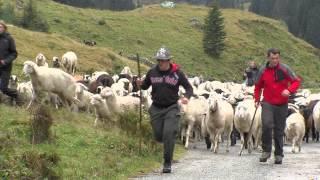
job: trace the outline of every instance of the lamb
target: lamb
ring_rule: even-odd
[[[76,96],[74,97],[80,101],[76,103],[77,107],[77,108],[82,109],[87,112],[90,112],[90,107],[91,103],[90,102],[92,98],[93,94],[87,91],[87,87],[84,85],[80,83],[77,83],[76,90],[75,89]]]
[[[121,75],[123,74],[130,75],[128,76],[132,77],[132,73],[130,67],[126,66],[125,66],[120,73]]]
[[[78,59],[75,53],[71,51],[70,51],[66,53],[62,56],[62,58],[61,63],[64,69],[66,69],[66,73],[67,72],[71,74],[74,75],[77,67],[78,61]]]
[[[241,138],[241,150],[245,144],[246,143],[247,143],[248,147],[248,152],[251,153],[252,151],[252,137],[247,137],[248,141],[248,142],[245,142],[245,134],[249,133],[250,128],[253,118],[255,110],[255,106],[254,101],[255,100],[247,99],[246,100],[239,102],[235,109],[234,122],[235,127],[240,134]],[[259,106],[257,110],[251,131],[253,136],[255,140],[255,143],[254,148],[257,148],[259,143],[261,132],[261,107]]]
[[[187,130],[185,136],[186,134],[185,148],[188,148],[189,142],[189,138],[191,134],[192,130],[194,126],[201,127],[201,122],[205,120],[205,118],[208,118],[209,108],[208,104],[205,98],[204,97],[201,97],[197,98],[191,98],[188,104],[184,104],[178,103],[181,107],[182,121],[182,128],[181,132],[184,133],[185,131],[185,125],[187,125]],[[181,137],[183,137],[183,134],[181,134]]]
[[[126,111],[127,110],[137,110],[140,104],[140,99],[135,97],[129,96],[117,96],[110,87],[106,87],[101,91],[100,95],[107,100],[108,106],[109,107],[110,107],[111,112],[116,113],[122,113]]]
[[[111,88],[115,94],[116,93],[119,96],[123,96],[127,95],[127,94],[132,92],[133,88],[133,87],[129,80],[124,78],[123,78],[119,80],[118,81],[118,82],[111,85]]]
[[[46,57],[41,53],[39,53],[36,57],[35,61],[36,59],[36,64],[39,66],[43,66],[48,67],[48,63],[46,61]]]
[[[99,94],[96,94],[92,96],[90,102],[93,106],[95,110],[95,114],[96,118],[94,122],[94,126],[96,127],[99,119],[100,120],[103,121],[105,119],[110,119],[111,115],[111,113],[109,109],[108,105],[105,99]]]
[[[13,89],[17,89],[18,81],[18,79],[16,75],[11,75],[9,79],[9,81],[8,88]]]
[[[52,60],[53,66],[53,68],[58,68],[62,67],[61,63],[58,57],[56,56],[54,56]]]
[[[26,75],[30,76],[33,89],[33,95],[32,99],[29,104],[28,109],[34,101],[37,100],[41,90],[46,91],[50,93],[54,93],[58,95],[62,101],[63,105],[65,105],[68,109],[70,104],[79,101],[75,97],[76,82],[73,77],[69,74],[59,69],[53,68],[43,67],[45,66],[38,67],[34,62],[30,61],[26,61],[24,64],[23,71]]]
[[[28,101],[29,103],[32,99],[33,90],[32,86],[31,81],[26,82],[18,83],[17,88],[18,93],[22,96],[22,99]]]
[[[227,136],[227,140],[226,151],[229,152],[230,136],[232,131],[233,125],[234,111],[231,105],[227,102],[221,99],[215,94],[211,94],[208,100],[209,102],[209,118],[206,118],[202,123],[201,127],[202,131],[202,135],[204,136],[208,133],[210,135],[211,145],[211,151],[213,150],[214,153],[218,153],[219,141],[224,132]]]
[[[305,128],[304,117],[299,113],[293,113],[288,117],[286,121],[286,125],[285,132],[287,139],[292,141],[292,152],[295,153],[296,146],[298,146],[299,153],[301,150],[301,146],[305,132]]]

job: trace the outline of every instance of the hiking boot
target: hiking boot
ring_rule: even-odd
[[[277,155],[276,154],[274,163],[277,164],[282,164],[282,159],[283,157],[279,155]]]
[[[171,173],[171,163],[164,163],[163,170],[162,172],[165,173]]]
[[[260,158],[259,159],[260,162],[266,162],[269,157],[270,159],[271,153],[269,152],[262,152],[262,154]]]

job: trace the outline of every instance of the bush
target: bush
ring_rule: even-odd
[[[101,20],[98,20],[98,25],[105,25],[106,23],[107,22],[103,19],[99,19]]]
[[[24,8],[22,17],[20,21],[19,20],[19,25],[25,28],[32,30],[43,32],[48,32],[49,30],[49,25],[46,19],[42,18],[42,17],[37,10],[36,4],[34,0],[29,0],[29,1],[25,7]]]

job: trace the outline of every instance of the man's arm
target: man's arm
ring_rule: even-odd
[[[291,69],[287,66],[286,65],[288,77],[290,82],[290,86],[287,88],[288,90],[291,94],[296,92],[299,87],[300,87],[301,81]]]
[[[148,72],[145,79],[143,81],[141,87],[141,89],[145,90],[149,88],[151,84],[150,75],[150,71],[148,71]]]
[[[5,65],[9,64],[14,60],[16,59],[18,54],[16,50],[16,47],[14,39],[13,39],[10,35],[8,39],[10,44],[9,47],[9,55],[3,59],[5,63]]]
[[[258,73],[256,78],[254,92],[254,96],[255,102],[260,102],[261,94],[262,88],[263,90],[264,83],[262,79],[263,73],[265,69],[264,67],[260,69]]]
[[[189,99],[190,99],[190,98],[193,94],[193,89],[191,85],[185,75],[181,70],[180,73],[180,78],[179,76],[180,80],[180,83],[186,91],[185,97]]]

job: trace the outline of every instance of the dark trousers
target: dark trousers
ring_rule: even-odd
[[[272,148],[272,133],[273,131],[273,136],[275,147],[274,155],[278,155],[283,156],[283,145],[284,131],[286,123],[286,117],[288,109],[288,104],[280,105],[272,105],[268,103],[264,102],[262,104],[262,147],[264,152],[271,152]]]
[[[166,108],[160,108],[153,105],[150,107],[149,112],[151,119],[151,124],[156,141],[163,143],[164,149],[163,155],[165,163],[171,163],[173,156],[174,149],[177,133],[178,133],[180,116],[180,110],[178,105],[174,104]]]
[[[11,73],[11,68],[7,69],[9,70],[4,70],[0,69],[0,90],[5,94],[11,97],[12,98],[17,98],[17,90],[13,89],[9,89],[8,86]]]

